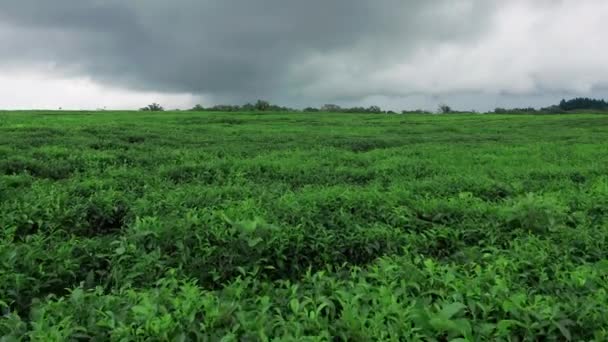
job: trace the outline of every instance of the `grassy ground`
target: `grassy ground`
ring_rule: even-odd
[[[608,115],[527,116],[469,115],[439,116],[318,114],[237,114],[177,112],[149,113],[117,112],[1,112],[0,117],[0,311],[0,340],[189,340],[338,340],[361,341],[390,340],[591,340],[608,340]]]

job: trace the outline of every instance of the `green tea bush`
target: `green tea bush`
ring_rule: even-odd
[[[561,227],[565,224],[568,208],[553,197],[530,194],[522,198],[516,199],[510,207],[504,209],[501,214],[509,229],[524,229],[535,233],[544,234]]]
[[[303,113],[135,112],[5,112],[0,114],[0,341],[510,341],[608,341],[608,179],[604,165],[608,158],[608,119],[602,115],[541,116],[477,115],[442,116]]]
[[[98,192],[88,200],[82,212],[84,213],[84,220],[87,225],[84,235],[100,235],[117,233],[127,224],[129,212],[129,205],[127,201],[121,194],[114,191]]]
[[[0,162],[0,172],[6,175],[17,175],[25,173],[36,177],[57,180],[68,178],[74,170],[73,166],[69,162],[58,160],[54,161],[48,160],[44,161],[20,157],[15,158],[8,158],[5,160]]]

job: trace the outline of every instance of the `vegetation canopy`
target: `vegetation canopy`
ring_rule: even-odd
[[[148,110],[144,112],[0,112],[0,341],[488,341],[608,341],[608,115],[400,115],[255,112],[209,113]],[[260,101],[252,106],[263,111],[273,106]]]
[[[367,107],[342,107],[336,104],[326,104],[318,108],[308,106],[301,110],[272,104],[269,101],[259,100],[255,104],[247,103],[243,105],[216,105],[206,108],[199,103],[189,110],[194,111],[233,112],[267,111],[274,112],[303,112],[314,113],[318,112],[335,113],[363,113],[386,114],[397,114],[389,110],[383,110],[381,107],[374,105]],[[562,99],[559,104],[545,107],[538,109],[532,107],[522,108],[496,108],[491,113],[498,114],[553,114],[576,113],[587,111],[600,112],[604,113],[608,112],[608,103],[602,99],[577,98],[569,100]],[[465,111],[457,110],[446,104],[440,104],[436,111],[439,114],[459,114],[476,113],[476,111]],[[400,114],[433,114],[433,112],[419,109],[414,110],[402,110]],[[143,110],[155,110],[151,108],[159,108],[163,110],[158,104],[153,104],[141,109]]]

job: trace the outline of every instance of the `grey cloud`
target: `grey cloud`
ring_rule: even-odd
[[[52,64],[55,71],[67,75],[84,75],[100,83],[140,90],[166,92],[183,92],[210,96],[220,101],[246,101],[261,97],[297,105],[334,100],[353,102],[367,98],[420,97],[452,96],[460,92],[478,93],[487,87],[498,93],[523,90],[533,93],[550,86],[559,92],[567,77],[544,78],[535,73],[561,67],[560,62],[546,69],[537,67],[538,58],[520,59],[521,51],[500,51],[501,45],[492,45],[505,4],[528,6],[530,13],[537,14],[574,2],[545,0],[530,5],[528,1],[460,0],[352,0],[348,1],[328,0],[289,1],[281,0],[218,0],[214,1],[108,0],[5,0],[0,3],[0,38],[4,50],[0,57],[0,64],[23,67]],[[504,63],[503,53],[515,60],[509,77],[500,74]],[[583,79],[578,89],[594,89],[595,80]],[[593,3],[595,0],[583,0],[579,3]],[[585,58],[572,63],[586,63]]]
[[[350,51],[362,68],[398,57],[425,41],[437,41],[468,38],[482,32],[484,14],[490,6],[481,1],[462,1],[456,6],[453,1],[369,1],[365,0],[341,1],[290,1],[274,0],[258,1],[236,0],[208,1],[78,1],[60,0],[44,2],[31,0],[14,0],[0,3],[0,19],[14,30],[8,42],[8,51],[15,51],[10,61],[24,63],[53,61],[60,68],[88,75],[105,83],[120,83],[139,89],[201,93],[247,98],[255,96],[282,94],[285,88],[306,82],[307,77],[322,78],[321,74],[311,73],[301,79],[293,79],[289,70],[312,55]]]

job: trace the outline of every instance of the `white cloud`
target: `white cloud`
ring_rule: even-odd
[[[173,94],[137,91],[107,86],[96,83],[85,77],[63,78],[59,75],[44,72],[38,67],[35,72],[29,71],[0,70],[0,108],[7,109],[71,109],[75,110],[104,108],[109,109],[136,109],[154,102],[159,103],[168,109],[179,108],[190,108],[199,101],[201,97],[190,94]]]
[[[591,0],[571,0],[542,2],[520,1],[507,1],[493,14],[492,25],[478,39],[470,41],[444,41],[421,46],[413,53],[404,54],[400,60],[388,62],[380,56],[375,60],[359,59],[357,51],[345,50],[334,53],[314,56],[294,67],[292,71],[296,76],[308,77],[309,81],[303,88],[304,95],[313,96],[331,94],[340,97],[357,97],[371,95],[408,96],[414,94],[425,94],[433,96],[460,93],[497,94],[506,93],[522,95],[531,95],[544,92],[562,92],[585,95],[608,84],[608,47],[605,43],[605,35],[608,31],[604,22],[608,15],[608,2]],[[310,75],[318,75],[314,79]]]

